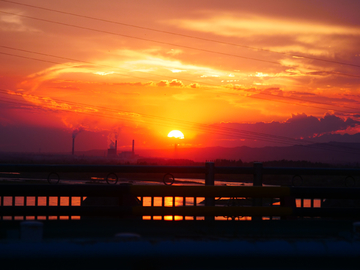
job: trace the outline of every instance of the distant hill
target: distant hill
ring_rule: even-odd
[[[332,142],[330,143],[319,143],[303,146],[299,145],[282,147],[271,147],[253,148],[244,146],[232,148],[218,147],[196,148],[183,148],[179,147],[176,152],[172,149],[135,149],[135,153],[140,159],[145,158],[182,159],[199,162],[210,161],[218,159],[237,160],[241,160],[244,162],[250,162],[257,161],[262,162],[280,160],[317,162],[335,164],[344,164],[353,165],[360,164],[360,143],[346,143]],[[109,162],[106,150],[91,150],[87,151],[75,151],[75,157],[71,157],[71,153],[53,153],[49,154],[41,153],[10,153],[0,152],[0,161],[5,162],[15,161],[31,157],[32,160],[59,160],[60,157],[65,160],[77,160],[82,157],[91,157],[91,160],[98,160],[102,162]]]
[[[303,146],[298,145],[294,146],[280,147],[274,147],[252,148],[246,146],[231,148],[218,147],[200,148],[178,148],[176,154],[174,151],[153,149],[154,150],[138,150],[137,152],[140,156],[190,159],[196,161],[202,161],[220,159],[231,159],[236,160],[240,159],[245,162],[260,161],[283,160],[281,159],[292,160],[304,160],[313,162],[334,163],[338,163],[342,164],[349,163],[360,163],[360,143],[340,143],[332,142],[330,143],[320,143]]]

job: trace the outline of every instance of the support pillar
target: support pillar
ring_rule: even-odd
[[[253,186],[262,186],[262,174],[263,164],[260,162],[255,162],[254,165],[254,173]],[[257,207],[262,206],[262,198],[253,198],[253,206]],[[262,220],[262,217],[258,216],[254,216],[253,215],[252,220]]]
[[[214,162],[206,162],[205,165],[205,171],[206,169],[205,178],[205,185],[208,186],[214,186],[214,182],[215,168]],[[205,206],[215,206],[215,198],[213,197],[206,197],[205,200]],[[212,216],[207,216],[206,215],[205,220],[214,220],[214,217]]]

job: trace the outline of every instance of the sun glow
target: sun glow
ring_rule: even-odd
[[[169,132],[168,137],[172,137],[180,139],[184,139],[184,135],[181,131],[177,130],[171,130],[173,131]]]

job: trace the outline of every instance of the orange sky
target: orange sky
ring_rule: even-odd
[[[120,147],[127,150],[134,138],[139,148],[168,148],[172,145],[166,135],[173,129],[181,130],[185,136],[182,147],[231,146],[261,146],[271,144],[281,145],[285,141],[275,142],[257,135],[262,133],[296,139],[324,141],[336,140],[358,142],[359,135],[360,45],[360,3],[356,1],[223,1],[90,1],[0,0],[0,127],[2,133],[0,151],[20,150],[12,134],[30,132],[27,143],[23,142],[21,148],[27,151],[37,151],[40,147],[45,151],[70,151],[71,135],[74,130],[82,128],[80,150],[106,149],[111,141],[118,137]],[[50,130],[69,136],[69,140],[55,141]],[[244,135],[243,130],[251,131],[253,135]],[[32,141],[37,136],[46,138]]]

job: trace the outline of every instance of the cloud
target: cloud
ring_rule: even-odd
[[[149,86],[153,85],[153,82],[144,82],[146,83],[140,82],[123,82],[119,83],[111,83],[111,85],[122,86]]]
[[[322,118],[317,118],[313,116],[308,116],[304,113],[302,114],[292,115],[292,117],[282,124],[282,130],[286,133],[285,129],[291,129],[291,131],[293,138],[296,133],[298,137],[315,137],[320,136],[324,134],[346,129],[349,127],[353,127],[358,124],[360,124],[360,122],[354,120],[349,118],[346,120],[341,119],[341,118],[334,115],[327,114]]]
[[[72,91],[76,90],[80,90],[80,88],[76,86],[69,86],[65,85],[63,86],[52,86],[52,88],[60,89],[63,90]]]
[[[39,32],[39,30],[35,28],[28,26],[23,22],[22,18],[14,14],[10,14],[10,13],[14,13],[22,15],[24,13],[18,10],[4,9],[0,9],[3,13],[0,13],[0,31],[13,32]]]
[[[69,103],[61,101],[57,101],[49,97],[44,97],[20,92],[8,91],[8,95],[20,96],[30,104],[32,104],[40,108],[49,110],[60,111],[76,112],[89,113],[98,112],[99,110],[95,108],[93,108],[89,106],[81,106],[81,104],[77,105],[70,105]]]
[[[162,80],[156,83],[156,86],[163,87],[169,86],[172,87],[183,87],[184,85],[181,80],[174,79],[173,80],[169,82],[168,80]]]
[[[86,129],[82,126],[78,126],[80,127],[75,128],[72,133],[72,138],[74,138],[81,132],[85,130]]]
[[[166,80],[162,80],[157,83],[155,84],[160,87],[164,87],[169,85],[169,82]]]
[[[153,51],[139,50],[118,50],[117,52],[118,62],[122,63],[118,66],[123,69],[130,70],[133,72],[152,72],[161,70],[165,71],[169,71],[173,73],[186,72],[190,74],[205,74],[206,76],[214,74],[222,74],[222,72],[212,68],[205,65],[193,65],[179,59],[174,59],[171,57],[177,56],[181,57],[178,54],[174,55],[165,54],[164,56],[160,55],[158,51],[154,52]],[[108,61],[103,63],[105,65],[111,65],[115,60]]]
[[[182,81],[176,79],[172,80],[169,84],[171,86],[176,86],[183,87],[184,85],[182,82]]]
[[[334,24],[325,24],[314,21],[308,21],[294,20],[275,18],[269,16],[249,15],[237,14],[229,12],[221,14],[209,14],[206,18],[192,19],[174,19],[169,22],[182,28],[203,32],[213,33],[217,35],[242,37],[246,36],[263,35],[303,35],[307,36],[312,35],[360,35],[360,27],[343,26]]]
[[[197,83],[193,83],[189,85],[191,88],[198,88],[201,86]]]
[[[238,92],[242,96],[268,101],[277,101],[277,104],[291,104],[298,107],[299,105],[305,109],[306,107],[320,109],[321,107],[324,111],[335,112],[340,115],[355,117],[358,113],[358,107],[360,103],[360,97],[357,95],[349,95],[341,93],[336,88],[333,93],[329,85],[326,92],[322,91],[306,92],[301,89],[300,91],[289,90],[285,90],[278,87],[266,88],[261,89],[260,87],[256,88],[249,88],[239,85],[228,84],[223,86],[222,88],[234,90],[233,92],[229,92],[229,94]]]
[[[99,72],[94,72],[94,74],[102,76],[111,75],[115,73],[116,72],[110,71],[111,72],[100,71],[102,72],[97,71]]]
[[[317,138],[326,135],[329,139],[333,133],[334,134],[342,130],[343,131],[349,128],[353,128],[359,126],[360,122],[349,118],[347,119],[343,119],[335,115],[327,114],[325,116],[318,118],[310,115],[302,114],[293,114],[290,118],[283,122],[273,122],[267,123],[263,122],[259,122],[251,124],[247,123],[233,123],[229,122],[225,123],[215,124],[214,127],[235,132],[238,130],[250,132],[255,132],[260,134],[267,134],[295,139],[304,139],[308,140],[313,138]],[[245,139],[249,141],[259,139],[254,134],[253,140],[249,134]],[[268,139],[266,135],[264,137],[264,139]],[[239,137],[241,140],[241,132]]]
[[[182,50],[178,49],[172,49],[166,53],[172,55],[174,55],[172,56],[177,55],[182,53]]]
[[[140,117],[141,115],[137,113],[131,112],[119,112],[116,114],[121,115],[135,117]]]

